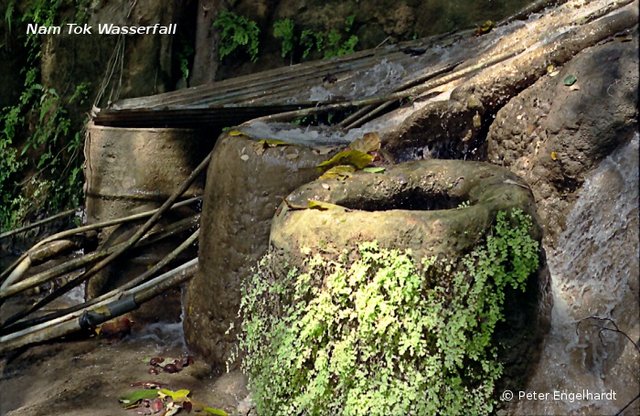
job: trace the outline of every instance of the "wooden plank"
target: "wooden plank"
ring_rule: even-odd
[[[325,75],[321,71],[330,71],[326,73],[334,73],[336,69],[348,71],[350,64],[371,58],[369,65],[377,59],[394,54],[398,56],[412,57],[401,51],[407,48],[420,46],[425,47],[451,35],[445,34],[404,42],[394,45],[360,51],[341,57],[302,63],[228,79],[205,85],[150,96],[127,99],[114,103],[112,108],[120,110],[176,104],[222,92],[246,88],[248,84],[258,86],[282,82],[289,79],[312,74],[321,78]]]
[[[233,78],[206,85],[150,96],[122,100],[105,109],[99,110],[94,117],[94,122],[99,125],[137,127],[192,126],[224,127],[238,124],[257,117],[313,107],[319,104],[342,102],[362,97],[338,97],[319,103],[310,101],[311,87],[323,85],[323,78],[330,73],[339,79],[326,87],[330,93],[354,81],[383,60],[405,66],[416,62],[416,57],[407,52],[406,48],[426,48],[438,41],[454,37],[450,35],[442,35],[358,52],[343,57],[298,64]],[[443,63],[429,61],[429,67]]]
[[[221,128],[236,125],[254,118],[271,114],[305,108],[298,105],[270,105],[272,106],[233,107],[190,109],[175,109],[167,112],[147,109],[125,111],[125,112],[102,110],[94,117],[94,123],[98,125],[128,127],[212,127]]]

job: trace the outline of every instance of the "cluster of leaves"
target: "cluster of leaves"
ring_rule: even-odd
[[[183,410],[188,413],[194,412],[194,414],[199,415],[229,416],[226,412],[220,409],[210,407],[194,401],[188,397],[191,391],[184,389],[174,391],[163,387],[158,383],[144,383],[146,388],[132,391],[121,397],[119,401],[125,409],[136,409],[138,414],[156,414],[160,412],[165,416],[171,416],[179,413]]]
[[[526,280],[538,267],[538,243],[528,235],[532,220],[520,211],[500,212],[493,230],[484,243],[456,262],[433,258],[424,259],[420,268],[408,252],[382,249],[375,243],[362,243],[356,253],[345,253],[337,262],[318,257],[308,257],[303,270],[290,270],[286,278],[276,280],[269,265],[270,257],[263,258],[256,274],[244,284],[240,311],[244,319],[240,346],[247,352],[242,367],[248,373],[255,403],[260,414],[279,415],[425,415],[429,414],[468,415],[491,414],[494,404],[494,385],[503,372],[492,337],[497,322],[502,318],[505,290],[509,286],[523,291]]]
[[[283,58],[289,55],[292,60],[298,46],[301,51],[301,55],[302,59],[306,59],[315,51],[321,53],[325,59],[348,54],[353,53],[359,40],[357,36],[351,33],[356,16],[352,15],[346,18],[344,27],[340,30],[332,29],[327,32],[316,31],[307,28],[297,32],[293,20],[288,18],[275,21],[273,29],[274,37],[281,40],[281,55]]]
[[[183,38],[180,38],[178,51],[177,56],[178,61],[180,73],[182,77],[185,81],[189,81],[191,63],[195,52],[191,44]]]
[[[62,96],[54,89],[40,84],[41,38],[36,35],[27,35],[24,41],[27,52],[26,64],[20,73],[24,78],[23,87],[17,103],[0,110],[0,151],[3,156],[0,160],[0,229],[9,229],[18,226],[37,211],[52,211],[71,206],[77,206],[80,200],[82,179],[81,170],[81,153],[83,138],[80,131],[73,131],[69,107],[80,104],[87,98],[88,84],[77,84],[70,94]],[[69,3],[61,0],[55,1],[34,0],[25,5],[20,16],[16,15],[15,1],[10,2],[5,12],[5,24],[9,28],[18,24],[35,23],[43,25],[54,24],[61,8]],[[76,1],[72,4],[81,12],[86,9],[85,1]]]
[[[256,22],[228,11],[221,11],[213,23],[213,27],[220,30],[219,55],[219,59],[222,60],[237,50],[244,50],[250,57],[252,61],[256,62],[259,49],[259,40],[260,30]]]
[[[293,62],[294,55],[299,53],[302,59],[307,59],[313,52],[318,52],[325,58],[329,58],[353,53],[359,40],[352,32],[355,16],[351,15],[345,21],[345,25],[341,30],[333,29],[325,32],[309,29],[297,30],[292,19],[287,18],[275,21],[273,27],[273,34],[275,38],[281,40],[281,55],[284,59],[288,55]],[[219,59],[222,60],[236,51],[245,51],[254,63],[259,53],[260,29],[255,21],[228,11],[221,11],[212,26],[220,31]]]
[[[331,179],[336,178],[344,180],[351,176],[355,171],[360,170],[369,173],[381,173],[386,170],[382,165],[384,162],[380,154],[381,142],[378,133],[366,133],[364,136],[352,142],[346,149],[339,152],[329,159],[320,163],[317,167],[323,172],[319,179]]]

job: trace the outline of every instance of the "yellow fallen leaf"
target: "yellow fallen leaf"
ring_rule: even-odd
[[[350,165],[339,165],[333,167],[329,169],[322,175],[321,175],[319,179],[345,179],[351,176],[356,169]]]
[[[383,173],[385,172],[385,168],[383,167],[368,167],[363,169],[363,172],[372,173]]]
[[[262,139],[257,142],[265,147],[287,146],[291,144],[282,140],[274,139]]]
[[[481,24],[483,25],[477,26],[475,33],[477,37],[478,36],[488,33],[494,28],[496,27],[494,22],[490,20],[486,20]]]
[[[190,393],[190,390],[185,389],[181,389],[176,391],[174,391],[167,389],[160,389],[157,394],[162,398],[166,397],[170,397],[174,402],[181,402],[187,400]]]
[[[371,133],[366,133],[362,138],[357,139],[348,146],[350,149],[359,151],[364,153],[368,153],[380,150],[381,142],[378,134],[374,132],[369,132]]]
[[[331,158],[319,164],[317,167],[323,169],[327,169],[333,166],[340,165],[352,165],[358,169],[361,169],[367,166],[372,162],[374,158],[372,155],[356,150],[349,149],[340,152]]]
[[[230,130],[227,134],[232,137],[244,135],[244,133],[238,130]]]
[[[323,211],[333,209],[339,209],[343,208],[338,205],[322,201],[314,200],[308,200],[308,208],[311,209],[317,209]]]
[[[554,161],[556,161],[558,157],[557,154],[557,152],[553,151],[552,151],[550,155],[551,159]]]
[[[224,410],[210,407],[209,408],[208,406],[203,408],[203,411],[209,414],[217,416],[228,416],[228,412],[227,414]]]

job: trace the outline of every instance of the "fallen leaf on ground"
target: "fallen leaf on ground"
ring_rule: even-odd
[[[308,208],[311,209],[315,209],[323,211],[333,209],[338,209],[342,208],[341,206],[334,204],[322,201],[314,200],[309,200],[308,203]]]
[[[378,134],[374,132],[370,132],[365,134],[364,136],[352,142],[348,147],[353,150],[356,150],[361,152],[366,153],[374,152],[379,150],[381,146],[381,142]]]
[[[319,164],[317,167],[327,169],[333,166],[342,165],[352,165],[358,169],[361,169],[367,166],[372,162],[374,157],[372,155],[356,150],[345,150],[340,152],[331,158]]]
[[[223,410],[215,408],[209,407],[204,407],[203,410],[205,413],[217,416],[228,416],[228,413]]]
[[[476,28],[475,35],[478,36],[488,33],[494,28],[495,28],[495,22],[494,22],[490,20],[486,20],[481,25]]]
[[[119,399],[119,400],[125,408],[131,408],[136,407],[138,402],[145,399],[152,399],[158,397],[158,390],[154,389],[145,389],[141,390],[136,390],[127,394]]]
[[[257,143],[261,144],[266,147],[267,147],[287,146],[291,144],[287,142],[282,140],[276,139],[262,139],[257,141],[259,142]]]
[[[165,416],[172,416],[178,413],[182,408],[182,406],[176,403],[172,402],[167,405],[167,410],[164,415]]]
[[[340,166],[335,166],[329,169],[322,175],[321,175],[319,179],[345,179],[351,176],[356,169],[350,165],[338,165]]]
[[[174,391],[167,389],[161,389],[156,392],[161,397],[169,397],[175,402],[180,402],[188,399],[188,395],[190,394],[190,390],[185,389],[181,389],[176,391]]]

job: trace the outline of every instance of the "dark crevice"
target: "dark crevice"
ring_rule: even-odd
[[[417,210],[422,211],[452,209],[457,207],[466,200],[460,197],[454,197],[440,193],[428,193],[420,189],[409,189],[402,192],[383,199],[357,198],[339,202],[341,206],[351,209],[367,211],[372,212],[376,211],[399,210]]]

